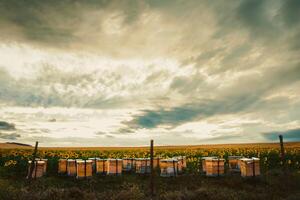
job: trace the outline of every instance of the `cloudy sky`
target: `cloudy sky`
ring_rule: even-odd
[[[0,142],[20,142],[33,144],[36,140],[40,141],[42,146],[126,146],[147,145],[150,139],[161,145],[257,142],[277,141],[277,134],[283,134],[286,141],[300,141],[300,0],[243,0],[239,1],[185,0],[126,0],[122,1],[104,0],[0,0]]]

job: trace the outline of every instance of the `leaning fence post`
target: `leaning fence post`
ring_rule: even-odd
[[[153,155],[154,157],[153,153],[154,155],[153,150],[153,140],[151,140],[150,143],[150,167],[151,171],[150,184],[150,189],[151,197],[155,196],[154,195],[154,177],[153,162]]]
[[[285,154],[284,150],[283,137],[282,135],[279,135],[280,145],[281,151],[280,156],[282,163],[283,167],[285,167]]]
[[[33,179],[32,178],[32,174],[34,169],[36,156],[38,147],[38,141],[36,141],[35,147],[32,158],[31,162],[30,169],[28,177],[29,180]]]

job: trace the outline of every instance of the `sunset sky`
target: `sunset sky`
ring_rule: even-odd
[[[38,140],[41,146],[133,146],[148,145],[150,139],[155,139],[155,144],[164,145],[223,143],[268,142],[278,141],[278,134],[283,134],[285,141],[300,141],[300,0],[243,0],[239,1],[187,0],[83,0],[0,0],[0,142],[19,142],[31,144]]]

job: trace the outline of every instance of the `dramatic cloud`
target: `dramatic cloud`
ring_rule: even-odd
[[[283,135],[285,141],[299,141],[300,139],[300,129],[291,129],[293,130],[281,131],[275,132],[263,133],[262,135],[269,140],[274,140],[272,141],[278,140],[279,135]]]
[[[0,121],[16,124],[16,130],[1,130],[0,141],[17,140],[21,142],[44,141],[50,143],[45,145],[60,145],[64,146],[81,145],[81,141],[88,143],[83,145],[142,145],[152,138],[160,144],[184,144],[271,141],[273,138],[260,133],[283,132],[300,127],[300,21],[300,4],[298,0],[243,0],[239,1],[181,0],[126,0],[122,1],[92,0],[79,1],[67,0],[54,0],[50,1],[36,0],[0,0]]]

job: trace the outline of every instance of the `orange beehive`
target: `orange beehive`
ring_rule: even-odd
[[[107,174],[110,175],[121,175],[122,173],[122,159],[107,159],[106,166],[107,164]]]
[[[98,159],[100,158],[96,159],[96,173],[101,174],[106,174],[107,172],[106,165],[107,159]]]
[[[125,172],[129,172],[134,170],[135,164],[135,159],[131,158],[124,158],[123,161],[123,171]]]
[[[67,162],[67,172],[68,176],[76,176],[76,161],[72,159],[68,159]]]
[[[93,161],[91,160],[86,160],[85,163],[85,177],[88,177],[86,178],[92,177],[93,173]]]
[[[232,172],[239,172],[240,170],[240,159],[243,157],[239,156],[229,156],[228,158],[229,170]]]
[[[223,159],[216,158],[212,158],[210,159],[205,159],[206,173],[207,176],[216,176],[223,175],[224,173],[224,166],[225,160]]]
[[[76,171],[77,169],[76,173],[77,175],[76,177],[77,179],[82,178],[86,177],[85,176],[85,161],[83,160],[77,160],[76,163]]]
[[[67,159],[59,159],[58,164],[58,172],[59,174],[63,174],[67,173]]]
[[[97,158],[89,158],[87,159],[92,161],[92,165],[93,173],[96,173],[96,162]]]
[[[240,163],[241,175],[242,177],[246,177],[259,176],[260,174],[260,167],[259,158],[242,158],[241,160],[240,158]]]
[[[36,160],[33,165],[33,169],[32,176],[30,177],[34,178],[38,178],[43,176],[44,174],[44,169],[45,163],[44,161],[40,161]],[[31,165],[32,161],[28,161],[28,173],[27,178],[29,178],[30,174]]]
[[[177,159],[162,159],[160,162],[160,172],[161,170],[160,176],[165,177],[177,176],[178,170],[178,163],[179,163]]]
[[[135,158],[136,168],[136,173],[140,174],[144,174],[149,173],[151,172],[150,159],[151,158],[137,158],[136,160]]]
[[[206,172],[206,161],[205,163],[206,159],[211,159],[216,158],[218,157],[212,156],[210,157],[202,157],[201,160],[202,168],[202,172]]]

